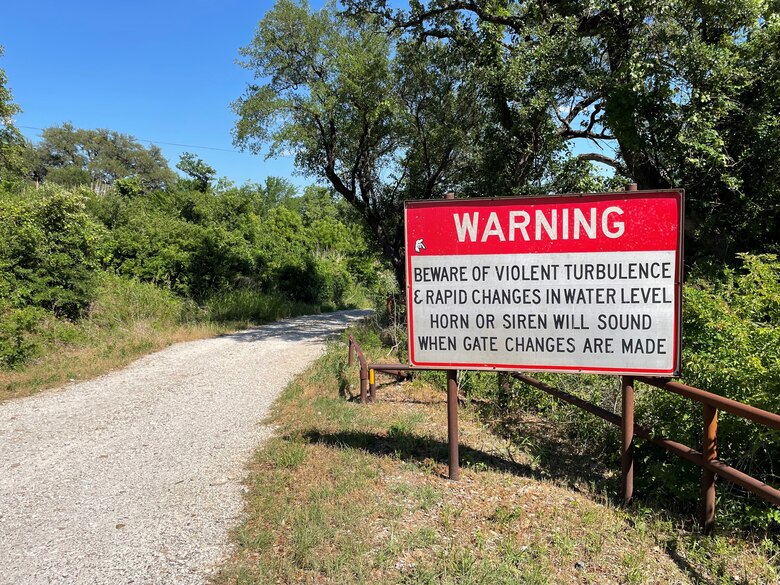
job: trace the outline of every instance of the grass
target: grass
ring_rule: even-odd
[[[221,293],[209,299],[207,309],[209,318],[215,322],[237,322],[260,323],[303,314],[314,314],[320,312],[320,306],[312,304],[291,301],[279,294],[265,293],[248,288],[239,288]]]
[[[127,329],[106,331],[98,330],[91,333],[79,332],[80,340],[72,342],[56,341],[45,346],[42,355],[21,369],[9,371],[0,371],[0,401],[27,396],[48,388],[58,387],[69,382],[88,380],[125,366],[144,355],[164,348],[175,343],[210,337],[226,331],[224,327],[211,324],[174,326],[167,328],[157,328],[146,322],[137,322]]]
[[[319,312],[319,307],[290,301],[278,295],[269,295],[242,289],[216,297],[203,309],[153,285],[106,274],[102,278],[96,300],[90,309],[88,317],[76,323],[64,321],[50,317],[40,324],[31,339],[37,347],[36,358],[14,369],[0,370],[0,401],[31,395],[43,389],[57,387],[72,381],[84,381],[123,367],[142,356],[162,349],[174,343],[207,338],[285,317]]]
[[[605,470],[583,456],[578,458],[576,445],[564,445],[565,435],[538,418],[518,422],[530,439],[515,436],[509,441],[488,431],[473,405],[460,409],[462,479],[458,483],[447,480],[446,399],[441,388],[422,380],[397,384],[380,380],[377,404],[362,405],[355,401],[358,370],[346,367],[346,345],[337,342],[320,361],[290,385],[275,407],[271,422],[278,427],[278,436],[258,452],[250,468],[245,520],[234,532],[235,552],[215,579],[215,584],[296,583],[486,583],[560,584],[577,583],[777,583],[779,550],[771,541],[751,541],[734,534],[710,538],[685,530],[680,522],[658,510],[622,509],[614,504]],[[380,361],[388,356],[372,331],[360,329],[353,331],[371,360]],[[563,452],[570,454],[556,469],[549,462]]]

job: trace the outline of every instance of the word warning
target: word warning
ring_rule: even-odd
[[[682,190],[546,197],[426,201],[406,202],[405,210],[410,363],[415,366],[474,369],[502,369],[677,376],[680,369],[680,334],[683,194]]]

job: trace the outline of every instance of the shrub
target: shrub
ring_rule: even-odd
[[[27,307],[19,309],[12,309],[7,307],[3,310],[0,306],[0,369],[13,369],[24,363],[34,356],[38,350],[39,344],[35,336],[39,326],[46,313],[41,309],[34,307]]]
[[[240,288],[235,290],[225,291],[214,296],[207,302],[209,319],[220,322],[247,322],[258,323],[269,322],[281,318],[304,314],[317,313],[319,307],[304,303],[291,301],[279,293],[267,293],[248,288]]]
[[[780,412],[780,263],[774,255],[743,255],[741,269],[726,268],[716,279],[695,275],[684,287],[683,349],[683,382],[772,412]],[[750,421],[720,412],[718,427],[718,458],[768,483],[777,485],[779,477],[774,470],[774,462],[780,460],[780,444],[777,433]],[[638,412],[660,434],[696,447],[702,440],[702,410],[700,405],[662,391],[641,392],[637,405]],[[690,466],[665,454],[659,454],[647,459],[649,476],[656,478],[667,491],[692,500],[698,498],[698,489],[691,477]],[[770,507],[759,503],[751,507],[750,518],[740,511],[744,518],[765,527],[778,522]],[[756,506],[764,512],[756,512]],[[645,455],[651,450],[644,448]]]
[[[27,188],[16,194],[0,193],[0,293],[13,308],[22,308],[28,305],[53,311],[58,316],[74,319],[82,315],[93,298],[96,272],[99,266],[101,247],[105,232],[85,211],[86,196],[79,192],[70,192],[58,186],[47,186],[41,189]]]
[[[774,255],[741,255],[742,268],[726,268],[716,275],[699,273],[689,278],[683,289],[683,383],[773,412],[780,412],[780,263]],[[618,446],[616,429],[588,413],[559,402],[538,390],[513,384],[508,396],[502,396],[504,406],[491,414],[502,416],[515,410],[531,411],[565,424],[575,442],[589,452],[608,456],[614,466]],[[725,462],[771,485],[780,485],[780,477],[774,467],[780,459],[780,443],[777,432],[738,417],[720,413],[718,428],[718,457]],[[683,502],[687,510],[693,510],[699,497],[698,469],[650,443],[640,441],[637,448],[636,486],[638,495],[647,494],[668,504],[673,499]],[[696,447],[702,442],[703,417],[701,405],[671,393],[642,386],[636,397],[637,422],[653,430],[655,434]],[[543,381],[612,411],[620,410],[620,386],[618,377],[554,374],[538,374]],[[780,514],[771,506],[721,481],[719,511],[735,521],[775,530],[780,526]],[[492,398],[498,404],[498,387],[494,374],[472,373],[462,375],[463,389],[469,396]]]

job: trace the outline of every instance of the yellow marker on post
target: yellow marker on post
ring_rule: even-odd
[[[375,373],[375,369],[369,369],[369,402],[374,402],[376,396]]]

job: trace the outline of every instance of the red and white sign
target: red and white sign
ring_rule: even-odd
[[[407,279],[410,364],[421,367],[607,373],[667,376],[680,375],[680,336],[683,194],[682,190],[520,198],[418,201],[405,204]]]

